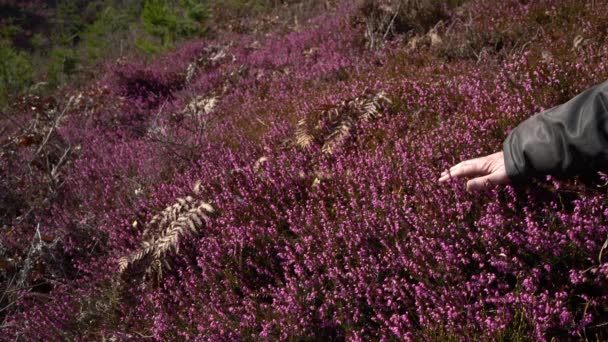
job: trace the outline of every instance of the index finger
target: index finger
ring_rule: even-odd
[[[441,182],[443,182],[450,178],[469,177],[474,177],[486,174],[483,169],[483,162],[481,158],[477,158],[475,159],[467,160],[460,163],[450,168],[449,172],[444,172],[439,180]]]

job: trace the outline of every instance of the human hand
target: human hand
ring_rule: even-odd
[[[495,185],[508,184],[511,182],[506,172],[503,152],[502,151],[490,155],[465,161],[451,167],[449,171],[444,171],[439,179],[439,183],[444,183],[451,178],[467,177],[468,178],[475,177],[467,182],[466,187],[467,191],[475,191],[486,190]]]

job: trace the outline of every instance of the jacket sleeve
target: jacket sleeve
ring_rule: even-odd
[[[524,121],[511,132],[503,144],[506,171],[510,179],[516,183],[532,177],[550,174],[566,176],[608,168],[608,81],[587,90],[565,103],[537,114]]]

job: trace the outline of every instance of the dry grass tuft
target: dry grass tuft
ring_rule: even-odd
[[[350,135],[357,123],[362,122],[368,122],[380,116],[380,108],[384,105],[392,103],[386,96],[384,92],[374,93],[370,93],[348,100],[341,101],[339,104],[332,106],[327,106],[321,111],[299,121],[295,132],[295,136],[293,140],[295,146],[302,148],[307,148],[314,142],[320,143],[322,153],[332,154]]]

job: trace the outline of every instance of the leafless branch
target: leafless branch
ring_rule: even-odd
[[[36,158],[39,153],[41,152],[48,142],[51,136],[54,131],[58,126],[60,121],[63,117],[70,106],[73,100],[72,96],[68,101],[68,102],[62,111],[55,119],[47,134],[43,140],[39,147],[32,157],[32,161]]]
[[[401,7],[401,3],[399,3],[399,5],[395,13],[390,21],[389,25],[388,25],[385,33],[384,34],[383,38],[386,39],[392,28],[394,24],[394,22],[396,18],[400,12]]]

